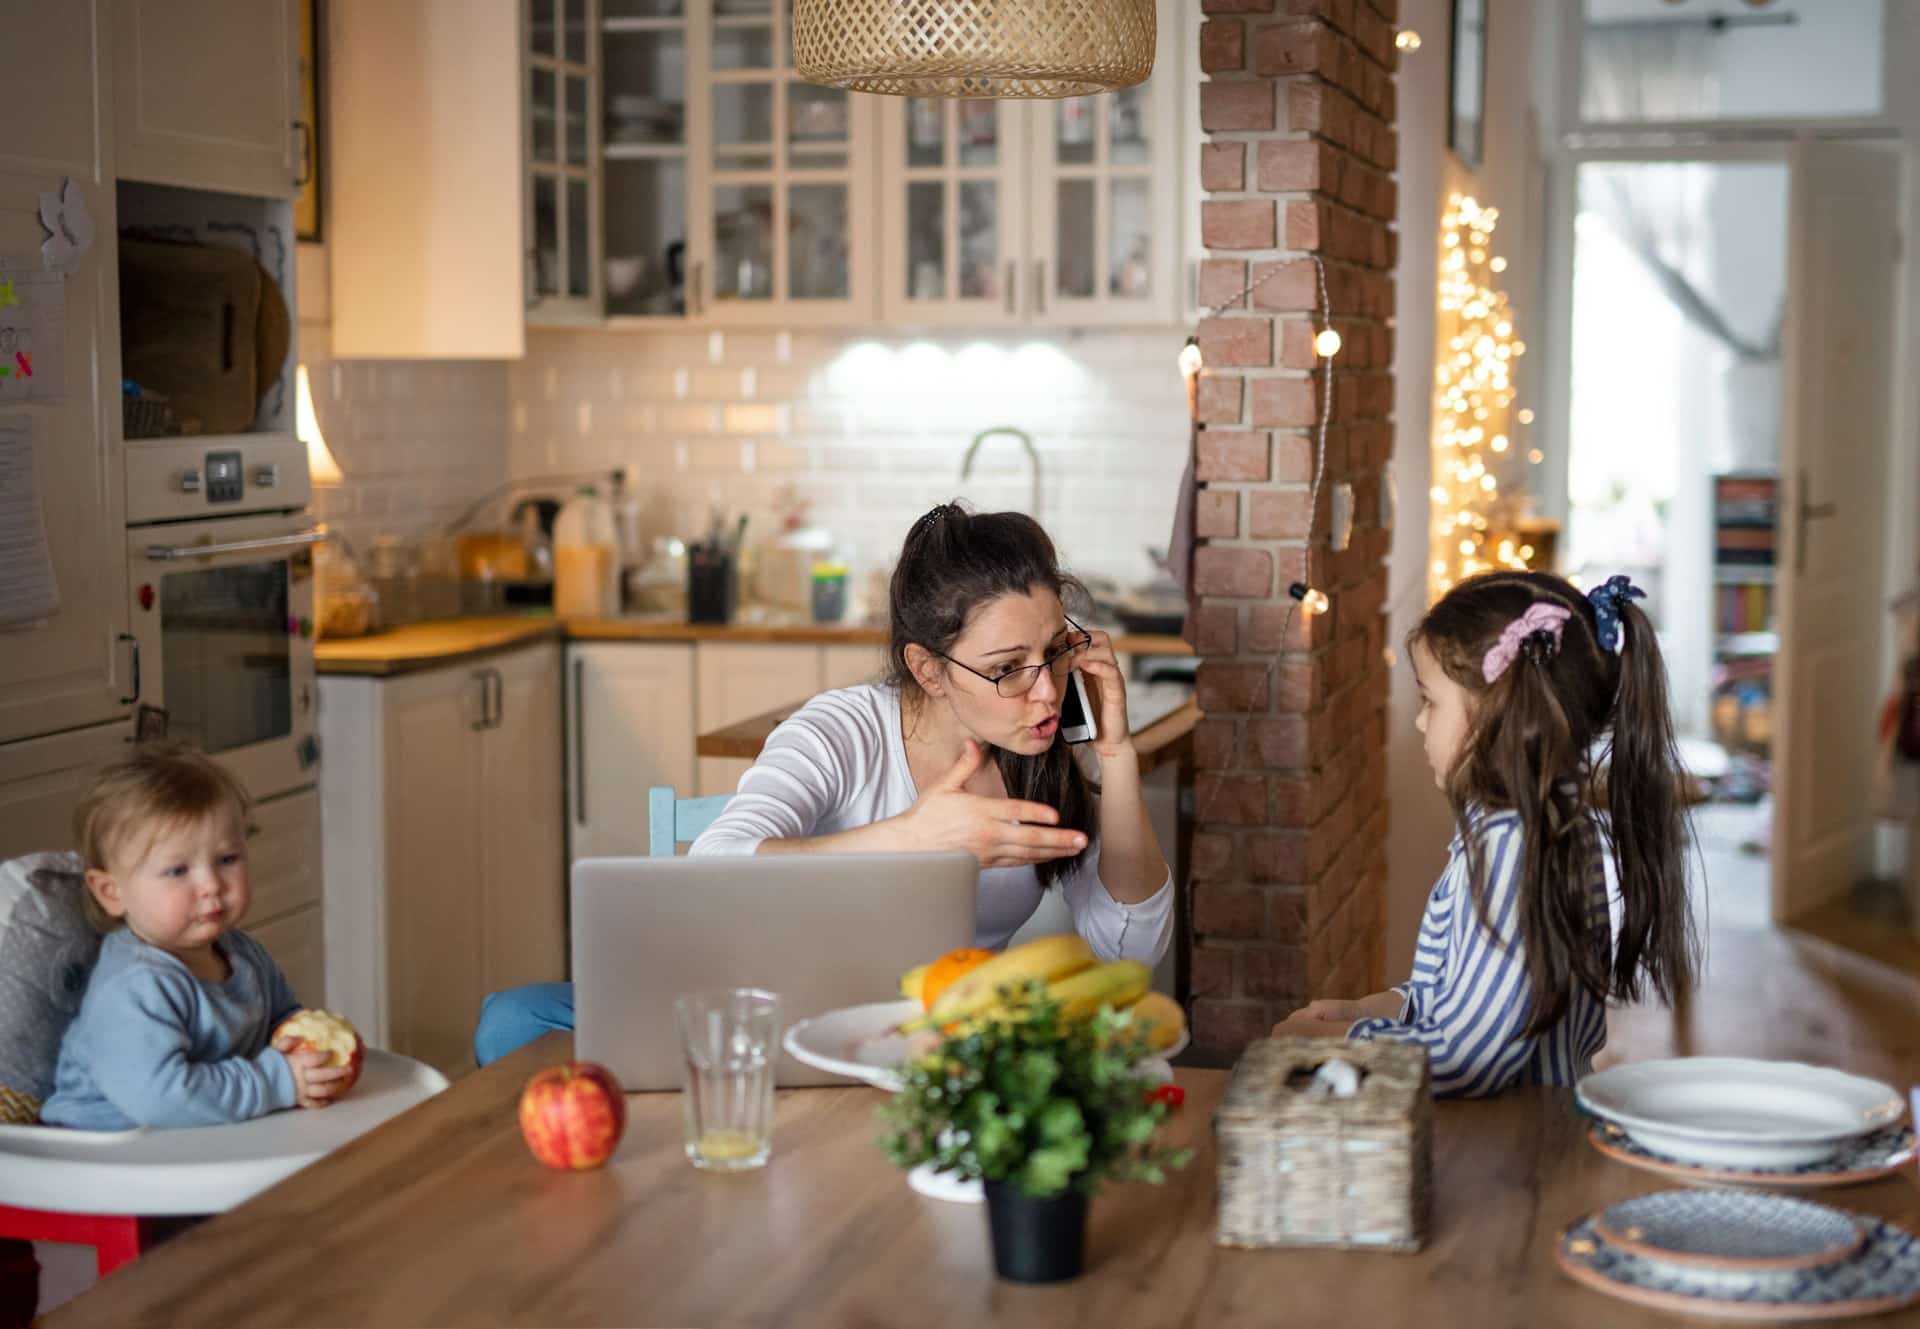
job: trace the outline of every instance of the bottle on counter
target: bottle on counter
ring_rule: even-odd
[[[560,618],[605,618],[619,615],[619,543],[612,510],[593,486],[584,486],[564,505],[555,521],[553,530],[554,612]]]

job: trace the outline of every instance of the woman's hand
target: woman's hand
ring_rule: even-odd
[[[1085,834],[1058,828],[1058,811],[1044,804],[972,794],[964,787],[985,762],[985,752],[977,742],[968,738],[960,758],[901,815],[901,823],[916,849],[961,849],[973,855],[982,868],[1020,867],[1078,854],[1086,845]]]
[[[1104,631],[1092,631],[1089,645],[1075,662],[1075,671],[1081,673],[1086,683],[1098,730],[1092,746],[1096,756],[1104,759],[1132,752],[1132,738],[1129,727],[1124,674],[1119,665],[1110,634]]]

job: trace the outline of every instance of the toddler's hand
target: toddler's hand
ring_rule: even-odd
[[[329,1065],[330,1055],[323,1051],[309,1050],[284,1054],[294,1079],[297,1105],[303,1108],[325,1108],[340,1094],[351,1072],[349,1067]]]

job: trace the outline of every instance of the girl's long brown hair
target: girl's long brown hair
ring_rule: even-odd
[[[1518,919],[1529,979],[1533,1032],[1542,1032],[1562,1018],[1575,983],[1599,1000],[1637,1001],[1647,987],[1669,1006],[1691,988],[1700,953],[1684,881],[1688,826],[1679,790],[1681,770],[1667,698],[1665,673],[1652,622],[1629,601],[1620,603],[1621,642],[1617,654],[1600,646],[1597,614],[1589,598],[1559,576],[1537,572],[1494,572],[1463,581],[1437,603],[1410,635],[1472,699],[1471,725],[1444,784],[1463,834],[1476,912],[1491,933],[1484,856],[1471,820],[1479,809],[1510,809],[1518,815],[1523,841]],[[1571,611],[1556,649],[1523,651],[1492,684],[1484,680],[1483,658],[1511,622],[1542,601]],[[1606,921],[1589,917],[1590,885],[1604,853],[1612,856],[1624,912],[1617,938],[1609,947]],[[1604,806],[1608,814],[1604,838],[1586,813]]]
[[[958,504],[945,504],[924,515],[909,532],[890,581],[888,682],[910,697],[920,697],[920,688],[906,662],[906,646],[913,644],[946,657],[976,609],[1005,594],[1023,595],[1042,587],[1066,599],[1070,592],[1085,598],[1084,586],[1062,571],[1052,541],[1033,518],[1017,512],[972,514]],[[1066,745],[1059,737],[1045,752],[1032,756],[990,749],[1010,798],[1041,803],[1057,810],[1060,828],[1082,831],[1091,847],[1097,835],[1095,795]],[[1063,879],[1087,852],[1054,859],[1035,865],[1043,888]]]

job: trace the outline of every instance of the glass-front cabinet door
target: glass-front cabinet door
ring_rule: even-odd
[[[1030,253],[1033,321],[1070,325],[1170,322],[1177,318],[1181,294],[1175,289],[1180,257],[1177,220],[1181,156],[1177,96],[1181,64],[1174,40],[1182,29],[1178,23],[1160,23],[1155,77],[1137,87],[1095,96],[1032,103],[1028,117],[1033,136]]]
[[[526,0],[526,81],[525,85],[528,266],[526,284],[531,322],[564,322],[599,318],[600,290],[597,271],[598,183],[596,167],[599,148],[597,54],[594,12],[597,0]]]
[[[694,143],[704,144],[694,165],[694,244],[689,275],[693,316],[717,323],[845,323],[872,316],[875,305],[871,266],[856,262],[872,243],[869,184],[855,164],[871,161],[872,108],[856,104],[846,93],[801,82],[794,73],[788,0],[698,0],[708,11],[705,39],[698,52],[705,96],[695,108]]]
[[[1030,295],[1021,280],[1024,248],[1020,165],[1024,160],[1023,117],[1018,103],[981,99],[881,98],[882,220],[882,301],[886,321],[981,326],[1018,321],[1028,309]]]
[[[679,317],[687,314],[691,55],[695,45],[689,6],[700,0],[599,0],[601,19],[600,75],[604,98],[601,124],[604,257],[600,268],[608,318]]]

